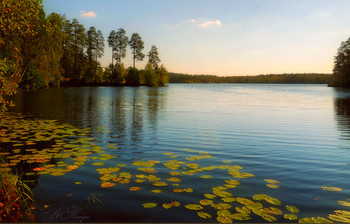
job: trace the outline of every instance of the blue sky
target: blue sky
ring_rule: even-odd
[[[344,0],[97,0],[43,0],[44,9],[47,14],[54,12],[65,15],[70,20],[76,18],[88,29],[93,26],[102,31],[106,41],[111,30],[125,29],[129,37],[135,32],[139,33],[145,43],[144,53],[147,54],[152,45],[156,45],[162,62],[168,71],[195,74],[234,75],[252,75],[278,73],[309,73],[313,72],[332,73],[333,59],[341,42],[347,40],[350,36],[350,0]],[[111,61],[111,50],[106,42],[104,56],[100,59],[102,66],[107,66]],[[132,58],[129,47],[127,56],[123,61],[127,67],[132,65]],[[137,62],[135,66],[142,69],[147,61],[146,57],[143,62]]]

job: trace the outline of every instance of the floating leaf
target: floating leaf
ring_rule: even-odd
[[[333,222],[327,219],[322,217],[319,217],[315,218],[317,217],[313,217],[311,218],[314,223],[333,223]]]
[[[337,187],[333,187],[323,186],[321,188],[326,191],[330,191],[335,192],[342,191],[342,189]]]
[[[169,181],[174,182],[181,182],[181,179],[175,177],[171,177],[166,179]]]
[[[79,166],[75,165],[69,165],[68,164],[67,169],[73,170],[79,168]]]
[[[138,191],[142,190],[142,188],[137,186],[133,187],[132,187],[128,190],[133,191]]]
[[[134,161],[132,164],[132,165],[137,166],[150,167],[152,167],[156,164],[152,162],[147,161],[149,162],[143,161]]]
[[[217,204],[211,204],[212,207],[218,210],[225,209],[230,209],[232,206],[230,204],[224,203],[219,203]]]
[[[230,197],[233,195],[231,193],[224,191],[215,191],[214,189],[213,193],[217,196],[222,197]]]
[[[213,200],[205,199],[203,199],[198,202],[202,205],[211,205],[213,202]]]
[[[305,217],[300,219],[299,218],[299,223],[314,223],[311,218]]]
[[[154,182],[153,185],[156,186],[167,186],[168,184],[164,182]]]
[[[280,209],[273,207],[269,207],[271,208],[265,208],[262,210],[266,213],[277,215],[282,215],[283,213]]]
[[[25,173],[25,175],[30,176],[31,175],[35,175],[35,173],[31,172],[27,172],[29,173]]]
[[[280,182],[276,180],[272,179],[264,179],[264,181],[270,184],[279,184]]]
[[[241,204],[245,205],[248,206],[246,205],[251,205],[255,204],[255,202],[249,199],[241,197],[237,197],[236,200],[238,202]]]
[[[216,195],[210,194],[204,194],[204,195],[206,198],[213,199],[217,197]]]
[[[284,217],[285,219],[292,220],[297,220],[298,218],[298,216],[294,214],[285,214]]]
[[[193,192],[193,189],[191,188],[184,188],[184,190],[183,188],[184,192],[191,193]]]
[[[170,203],[175,207],[179,207],[180,206],[180,202],[174,201]]]
[[[229,210],[225,209],[220,209],[222,210],[217,211],[217,215],[220,216],[227,217],[231,215],[231,212]]]
[[[157,206],[159,204],[155,203],[145,203],[141,205],[145,208],[153,208]]]
[[[207,179],[209,179],[213,177],[210,175],[201,175],[200,178]]]
[[[126,184],[130,183],[130,179],[123,179],[118,182],[122,184]]]
[[[102,188],[107,188],[115,186],[115,183],[109,182],[103,182],[101,185]]]
[[[248,215],[251,213],[250,209],[249,209],[246,207],[235,207],[236,211],[238,211],[238,212],[243,214]]]
[[[218,216],[217,219],[218,222],[223,223],[232,223],[232,218],[228,217],[226,217]]]
[[[236,185],[240,185],[240,182],[236,180],[232,179],[228,179],[230,180],[226,180],[224,181],[228,184]]]
[[[299,211],[299,209],[295,206],[286,205],[286,209],[291,212],[294,213],[298,213]]]
[[[266,199],[266,197],[269,197],[265,194],[257,194],[253,196],[253,199],[256,200],[261,201]]]
[[[175,188],[174,187],[173,192],[177,193],[181,193],[184,192],[184,189],[179,188]]]
[[[165,209],[169,209],[173,206],[172,205],[171,203],[165,203],[161,206],[164,207]]]
[[[265,220],[270,222],[274,222],[277,221],[277,218],[271,215],[266,214],[262,214],[261,217]]]
[[[265,201],[269,202],[270,204],[277,205],[281,205],[281,201],[275,198],[269,197],[269,196],[265,198]]]
[[[200,211],[197,213],[199,217],[206,219],[209,219],[213,217],[209,214],[201,211]]]
[[[192,210],[201,210],[204,208],[200,205],[196,204],[189,204],[185,205],[186,208]]]
[[[146,181],[142,179],[135,179],[134,181],[138,183],[144,183]]]
[[[76,185],[81,185],[83,183],[81,182],[75,182]]]
[[[163,193],[163,190],[158,189],[154,189],[152,190],[151,191],[151,192],[156,193]]]
[[[105,164],[103,162],[99,162],[97,163],[92,163],[92,165],[97,166],[103,166]]]
[[[232,197],[226,197],[221,199],[223,200],[221,201],[228,202],[234,202],[236,199]]]
[[[339,205],[340,204],[341,205],[350,207],[350,202],[348,201],[337,201]]]
[[[128,172],[122,172],[118,175],[122,178],[125,178],[129,179],[133,176]]]
[[[233,213],[235,214],[231,214],[230,217],[232,219],[242,221],[246,221],[251,219],[251,218],[248,214],[240,213]]]
[[[157,171],[153,168],[139,168],[137,169],[147,173],[157,173]]]
[[[267,187],[271,188],[276,189],[280,188],[280,186],[275,184],[266,184]]]
[[[342,216],[331,214],[327,216],[329,217],[328,218],[332,220],[337,222],[350,223],[350,218],[347,218]]]

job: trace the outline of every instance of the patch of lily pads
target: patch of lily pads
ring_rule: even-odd
[[[117,158],[105,152],[103,147],[95,144],[89,129],[78,129],[68,124],[61,124],[54,120],[29,119],[20,114],[0,114],[0,146],[1,168],[11,169],[18,167],[24,167],[28,168],[23,176],[27,182],[34,182],[38,175],[50,175],[57,178],[88,164],[94,166],[99,175],[101,189],[123,187],[136,194],[140,191],[147,191],[161,196],[165,191],[173,199],[177,199],[177,194],[190,194],[197,190],[189,185],[182,179],[191,177],[197,181],[205,181],[209,185],[215,171],[226,172],[227,178],[218,186],[211,187],[210,191],[206,192],[196,201],[187,204],[183,203],[182,207],[195,212],[199,218],[222,223],[241,222],[251,220],[256,220],[260,222],[275,222],[280,221],[306,223],[350,222],[350,212],[345,210],[336,210],[326,218],[322,217],[298,217],[299,209],[295,206],[286,204],[277,198],[264,192],[246,197],[239,196],[239,189],[244,187],[244,178],[255,178],[254,174],[244,171],[243,167],[233,164],[233,161],[222,161],[221,165],[201,166],[200,161],[214,158],[208,152],[201,152],[191,149],[183,149],[185,156],[169,152],[162,153],[164,161],[150,160],[140,160],[132,161],[128,164],[116,164],[112,167],[107,167],[105,161]],[[170,210],[174,207],[181,207],[181,202],[170,200],[164,197],[161,207],[166,210]],[[281,182],[273,179],[264,179],[266,187],[279,190]],[[146,210],[158,207],[158,203],[152,202],[145,202],[141,204]],[[324,191],[338,192],[343,190],[338,187],[322,186]],[[345,208],[350,207],[350,199],[336,202]],[[120,149],[114,144],[107,144],[107,150]],[[164,169],[168,171],[169,176],[157,175],[160,171],[164,174]],[[83,185],[79,180],[73,183],[78,186]],[[98,132],[105,132],[104,127],[100,127]]]

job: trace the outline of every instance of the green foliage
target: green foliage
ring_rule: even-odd
[[[0,96],[0,106],[1,110],[5,110],[7,106],[11,106],[11,102],[5,100],[6,96],[13,95],[27,68],[31,61],[38,55],[39,43],[39,35],[48,29],[47,24],[41,22],[43,17],[42,0],[25,0],[21,1],[5,0],[0,1],[0,10],[1,14],[0,19],[0,58],[1,63],[0,68],[0,83],[1,87]],[[23,49],[31,45],[32,46],[30,54]]]
[[[139,71],[135,68],[129,68],[127,74],[125,78],[126,84],[127,85],[135,86],[139,86],[141,82],[141,76]]]
[[[350,87],[350,38],[346,41],[341,43],[341,45],[339,49],[338,50],[337,54],[334,59],[333,77],[333,81],[332,86],[337,86]]]
[[[128,38],[124,29],[123,28],[119,28],[114,38],[113,45],[114,56],[119,64],[121,64],[121,59],[126,57],[126,49],[128,42]]]
[[[144,48],[144,43],[138,33],[133,33],[130,41],[129,42],[130,48],[132,49],[133,59],[133,66],[135,69],[135,60],[137,60],[142,61],[145,56],[142,52],[142,51]]]
[[[157,47],[153,45],[151,48],[151,49],[147,56],[148,56],[149,60],[148,63],[152,65],[153,69],[157,71],[159,67],[158,64],[159,62],[160,64],[160,61]]]
[[[145,83],[148,86],[157,86],[159,82],[158,76],[157,75],[153,67],[150,63],[147,63],[144,70],[143,71],[143,75]]]
[[[164,66],[162,64],[161,66],[158,73],[159,78],[158,79],[158,85],[161,86],[165,86],[168,82],[169,84],[169,78],[168,73]]]
[[[116,68],[115,77],[115,83],[119,85],[122,85],[124,82],[125,77],[126,73],[126,70],[123,63],[119,64],[117,64],[115,70]]]

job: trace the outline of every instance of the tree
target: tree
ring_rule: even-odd
[[[115,53],[114,55],[119,65],[121,64],[121,59],[126,57],[126,49],[128,42],[128,37],[125,35],[126,33],[124,29],[120,28],[117,32],[114,39],[114,49]]]
[[[53,85],[58,87],[60,83],[60,79],[62,72],[62,70],[60,62],[63,55],[63,43],[64,37],[63,26],[64,18],[58,14],[52,12],[47,18],[51,31],[46,33],[44,40],[44,47],[41,53],[36,60],[38,65],[38,72],[42,75],[45,86]]]
[[[111,70],[113,74],[114,71],[114,63],[113,63],[115,48],[115,41],[116,33],[113,29],[110,33],[110,35],[108,37],[108,44],[110,48],[111,46],[112,50],[112,66]]]
[[[116,67],[116,74],[115,72],[116,76],[115,79],[117,84],[120,85],[121,85],[125,82],[124,81],[126,73],[126,70],[123,63],[119,64],[117,64]]]
[[[63,25],[63,31],[64,35],[63,44],[63,55],[61,59],[61,66],[63,71],[62,72],[66,82],[68,78],[72,78],[73,70],[74,57],[73,44],[73,30],[72,25],[70,21],[64,18]]]
[[[87,32],[86,35],[86,44],[87,48],[86,50],[89,66],[89,70],[87,71],[91,84],[92,82],[94,72],[96,75],[96,71],[95,58],[97,48],[97,33],[95,27],[92,26]]]
[[[333,86],[337,86],[350,87],[350,38],[346,41],[341,43],[341,45],[334,60],[333,77]]]
[[[162,65],[161,64],[158,74],[158,85],[161,86],[165,86],[165,84],[169,83],[169,78],[168,73],[164,66]]]
[[[144,48],[144,43],[138,33],[133,33],[131,38],[129,42],[130,48],[132,49],[133,59],[133,66],[135,69],[135,60],[137,60],[142,61],[145,56],[142,52],[142,51]]]
[[[85,29],[83,25],[79,23],[77,19],[73,19],[72,24],[72,28],[73,34],[72,45],[74,57],[73,73],[74,71],[73,78],[75,80],[79,80],[81,77],[82,71],[82,67],[79,65],[85,60],[84,57],[84,49],[86,41]]]
[[[144,79],[147,86],[157,86],[159,81],[158,82],[158,77],[155,70],[154,69],[152,65],[153,64],[147,63],[143,72]]]
[[[23,44],[27,41],[30,42],[36,37],[41,30],[46,30],[47,28],[46,24],[39,23],[43,11],[41,3],[41,0],[24,0],[20,1],[6,0],[2,0],[0,3],[0,10],[1,14],[0,19],[0,84],[1,87],[0,92],[0,111],[6,110],[8,106],[14,106],[11,102],[5,99],[8,96],[15,94],[19,82],[21,81],[24,74],[28,68],[29,64],[34,58],[28,58],[29,61],[24,62],[23,58],[22,49]]]
[[[148,56],[149,59],[148,63],[150,63],[155,71],[157,71],[159,67],[158,64],[159,63],[160,63],[159,55],[158,54],[158,50],[156,46],[154,44],[151,48],[150,53],[149,51]]]
[[[139,86],[141,82],[141,78],[140,73],[137,68],[132,67],[128,69],[127,74],[125,78],[126,84],[128,85],[135,86]]]

